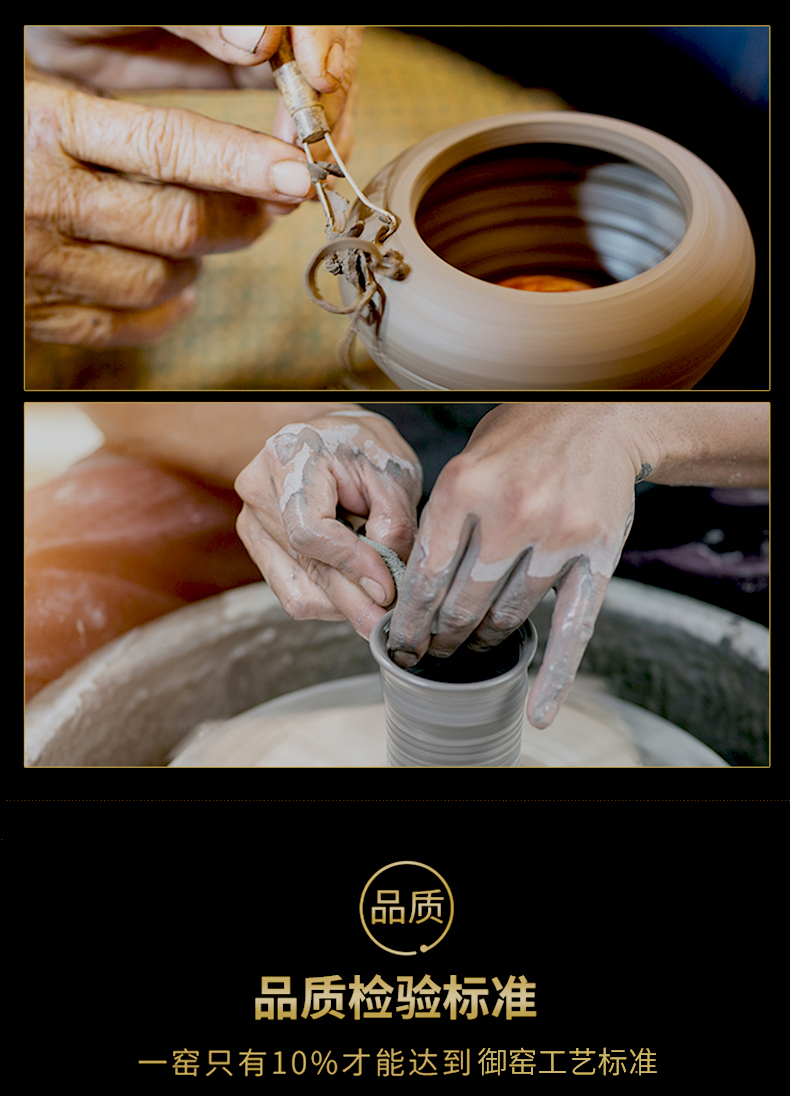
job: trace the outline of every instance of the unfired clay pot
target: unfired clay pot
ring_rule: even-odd
[[[442,681],[402,669],[393,662],[387,651],[391,611],[375,625],[370,637],[370,649],[379,665],[387,733],[387,764],[393,767],[431,766],[483,766],[514,767],[520,764],[523,725],[528,682],[528,670],[537,646],[536,632],[528,620],[504,644],[485,655],[476,655],[463,651],[444,661]],[[458,672],[447,674],[447,668],[460,657]],[[489,669],[469,671],[477,663],[496,671],[489,677]]]
[[[373,360],[403,389],[637,389],[692,388],[719,358],[741,325],[751,299],[755,265],[753,241],[745,216],[725,183],[698,157],[667,138],[625,121],[583,113],[559,111],[508,115],[468,122],[415,145],[383,169],[365,190],[373,202],[392,211],[401,221],[381,250],[399,256],[409,271],[400,281],[388,276],[384,266],[375,276],[383,295],[364,311],[357,332]],[[505,288],[493,283],[524,273],[549,273],[576,278],[592,287],[587,291],[542,293]],[[381,223],[358,204],[348,221],[364,220],[363,238],[372,240]],[[341,277],[341,294],[346,305],[358,298],[358,289]]]

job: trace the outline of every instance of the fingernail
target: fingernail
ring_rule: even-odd
[[[410,669],[417,663],[418,659],[416,655],[412,653],[398,650],[399,651],[391,651],[391,656],[394,662],[403,669]]]
[[[179,306],[181,312],[185,315],[191,312],[195,307],[197,296],[195,288],[190,286],[177,295],[175,299]]]
[[[364,576],[359,582],[362,587],[376,603],[384,607],[387,601],[386,595],[382,586],[377,582]]]
[[[532,725],[539,729],[546,729],[552,723],[556,713],[555,705],[548,701],[541,701],[534,705],[529,718]]]
[[[232,25],[219,27],[221,36],[227,43],[248,53],[254,53],[257,46],[266,32],[266,26]]]
[[[328,53],[326,64],[326,70],[338,83],[342,82],[344,67],[344,50],[341,42],[335,42]]]
[[[273,165],[271,171],[271,177],[275,190],[280,194],[291,197],[306,197],[310,190],[312,183],[308,169],[303,162],[291,160],[277,162]]]

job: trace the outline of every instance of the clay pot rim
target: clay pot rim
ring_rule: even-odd
[[[667,275],[701,244],[711,226],[694,214],[696,209],[704,208],[704,194],[699,189],[696,174],[687,172],[692,164],[712,178],[719,178],[701,159],[672,140],[636,124],[604,116],[572,111],[511,113],[479,119],[451,128],[441,135],[443,147],[435,149],[436,135],[418,144],[402,155],[400,176],[392,190],[391,203],[394,208],[408,208],[410,216],[402,220],[389,243],[404,254],[407,260],[423,263],[462,287],[475,282],[475,292],[494,301],[502,301],[505,292],[527,298],[521,307],[535,311],[550,308],[576,307],[580,304],[575,293],[527,293],[485,281],[450,265],[427,245],[416,229],[416,212],[427,190],[446,172],[478,154],[517,145],[553,143],[611,153],[652,172],[674,192],[683,207],[686,219],[686,230],[672,252],[646,271],[610,285],[591,287],[584,293],[596,292],[596,300],[611,299]],[[527,124],[533,132],[519,135],[513,132]]]
[[[382,669],[393,673],[396,678],[411,687],[441,692],[456,693],[460,691],[478,692],[494,688],[499,688],[524,674],[533,660],[537,647],[538,639],[536,629],[529,619],[525,620],[517,631],[521,630],[525,632],[521,657],[511,669],[494,677],[472,682],[444,682],[427,679],[413,674],[399,666],[388,656],[385,636],[394,611],[391,610],[375,624],[371,632],[369,643],[371,652]]]

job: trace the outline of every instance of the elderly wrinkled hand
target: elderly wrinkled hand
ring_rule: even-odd
[[[363,410],[337,412],[284,427],[269,439],[260,454],[245,468],[236,481],[236,489],[244,503],[237,525],[242,541],[287,612],[296,619],[349,620],[365,639],[396,596],[393,578],[379,554],[338,518],[338,514],[365,520],[367,537],[394,550],[402,560],[407,558],[416,532],[416,509],[421,495],[422,471],[416,454],[386,418]]]
[[[553,720],[575,676],[633,519],[635,467],[629,446],[608,421],[608,410],[588,405],[534,404],[501,406],[484,417],[464,451],[445,466],[428,501],[402,583],[390,630],[390,646],[393,659],[407,669],[427,652],[445,658],[468,639],[476,650],[495,646],[519,626],[553,586],[558,592],[544,659],[529,696],[527,714],[534,726],[545,727]]]
[[[249,246],[270,225],[273,214],[286,212],[314,194],[304,152],[296,146],[292,120],[281,102],[273,135],[258,133],[185,110],[141,105],[96,95],[95,86],[121,89],[162,86],[257,86],[272,82],[267,60],[278,46],[283,27],[263,28],[176,27],[41,27],[28,30],[28,56],[38,68],[25,71],[25,125],[26,321],[29,334],[37,340],[103,346],[139,345],[158,338],[194,307],[193,284],[203,255]],[[359,44],[359,29],[342,27],[292,27],[295,54],[308,80],[324,94],[327,119],[342,155],[350,142],[350,95]],[[226,33],[266,31],[249,50],[222,37]],[[329,156],[321,144],[315,156]]]

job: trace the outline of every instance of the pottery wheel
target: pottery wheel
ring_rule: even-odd
[[[181,742],[169,764],[178,767],[386,767],[386,726],[378,673],[327,682],[276,698],[228,720],[200,724]],[[539,731],[525,721],[522,743],[521,767],[725,766],[726,762],[696,738],[658,716],[607,693],[603,679],[579,676],[552,726]]]

